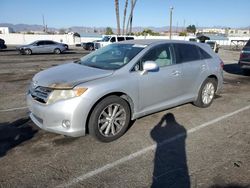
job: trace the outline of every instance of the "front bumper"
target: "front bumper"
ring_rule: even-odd
[[[86,122],[89,110],[87,107],[90,106],[88,100],[78,97],[66,100],[59,101],[53,104],[47,105],[34,100],[29,93],[27,96],[27,101],[28,107],[30,111],[30,117],[35,124],[42,129],[51,132],[64,135],[75,137],[84,136],[86,128]],[[64,128],[62,125],[63,120],[70,121],[71,124],[69,128]]]

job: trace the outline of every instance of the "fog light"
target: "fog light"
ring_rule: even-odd
[[[63,120],[62,123],[62,127],[67,128],[65,129],[69,129],[71,125],[70,121],[68,120]]]

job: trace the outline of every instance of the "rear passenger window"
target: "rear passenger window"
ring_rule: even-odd
[[[177,55],[177,59],[178,63],[193,61],[200,60],[200,52],[198,50],[197,46],[190,44],[174,44],[175,50]]]
[[[124,41],[125,40],[124,37],[117,37],[118,41]]]
[[[134,40],[134,37],[126,37],[126,40]]]
[[[198,48],[200,52],[201,59],[208,59],[212,57],[205,51],[199,47]]]

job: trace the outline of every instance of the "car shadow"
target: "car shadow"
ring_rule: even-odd
[[[31,120],[28,118],[23,118],[21,119],[20,119],[10,123],[8,122],[4,123],[0,123],[0,157],[2,157],[11,149],[15,147],[23,142],[32,138],[38,131],[39,130],[36,130],[31,126],[27,123]]]
[[[218,184],[210,186],[209,188],[250,188],[250,184],[248,185],[242,185],[234,183],[233,184],[223,185],[218,185]]]
[[[157,145],[155,153],[154,164],[154,169],[153,174],[152,183],[151,187],[165,187],[178,188],[182,187],[189,188],[190,186],[190,179],[188,171],[187,161],[186,156],[185,142],[187,130],[181,125],[177,123],[175,118],[172,113],[168,113],[162,117],[161,121],[155,126],[151,132],[151,136]]]
[[[250,76],[250,73],[244,72],[237,63],[233,64],[225,64],[223,69],[224,69],[225,72],[232,74],[239,75]]]

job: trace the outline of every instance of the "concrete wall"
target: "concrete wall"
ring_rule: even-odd
[[[6,44],[9,45],[19,45],[28,44],[37,40],[52,40],[54,41],[66,43],[66,44],[71,45],[79,44],[82,42],[91,42],[95,40],[99,40],[102,38],[92,37],[84,37],[78,38],[80,37],[74,37],[73,35],[69,34],[59,35],[61,34],[54,35],[34,34],[24,34],[14,33],[10,33],[8,34],[0,34],[0,38],[4,39]],[[231,44],[231,40],[249,40],[250,37],[228,37],[228,40],[216,40],[217,43],[221,45],[226,46]],[[159,39],[168,40],[170,36],[135,36],[135,39]],[[195,38],[195,36],[172,36],[173,41],[174,40],[184,40],[188,41],[191,38]]]
[[[48,35],[30,34],[23,34],[15,33],[12,33],[8,34],[0,34],[0,38],[4,39],[6,44],[9,45],[19,45],[28,44],[37,40],[52,40],[58,42],[62,42],[71,45],[73,45],[77,43],[80,43],[80,39],[79,37],[75,37],[72,35],[65,34],[63,35]]]

